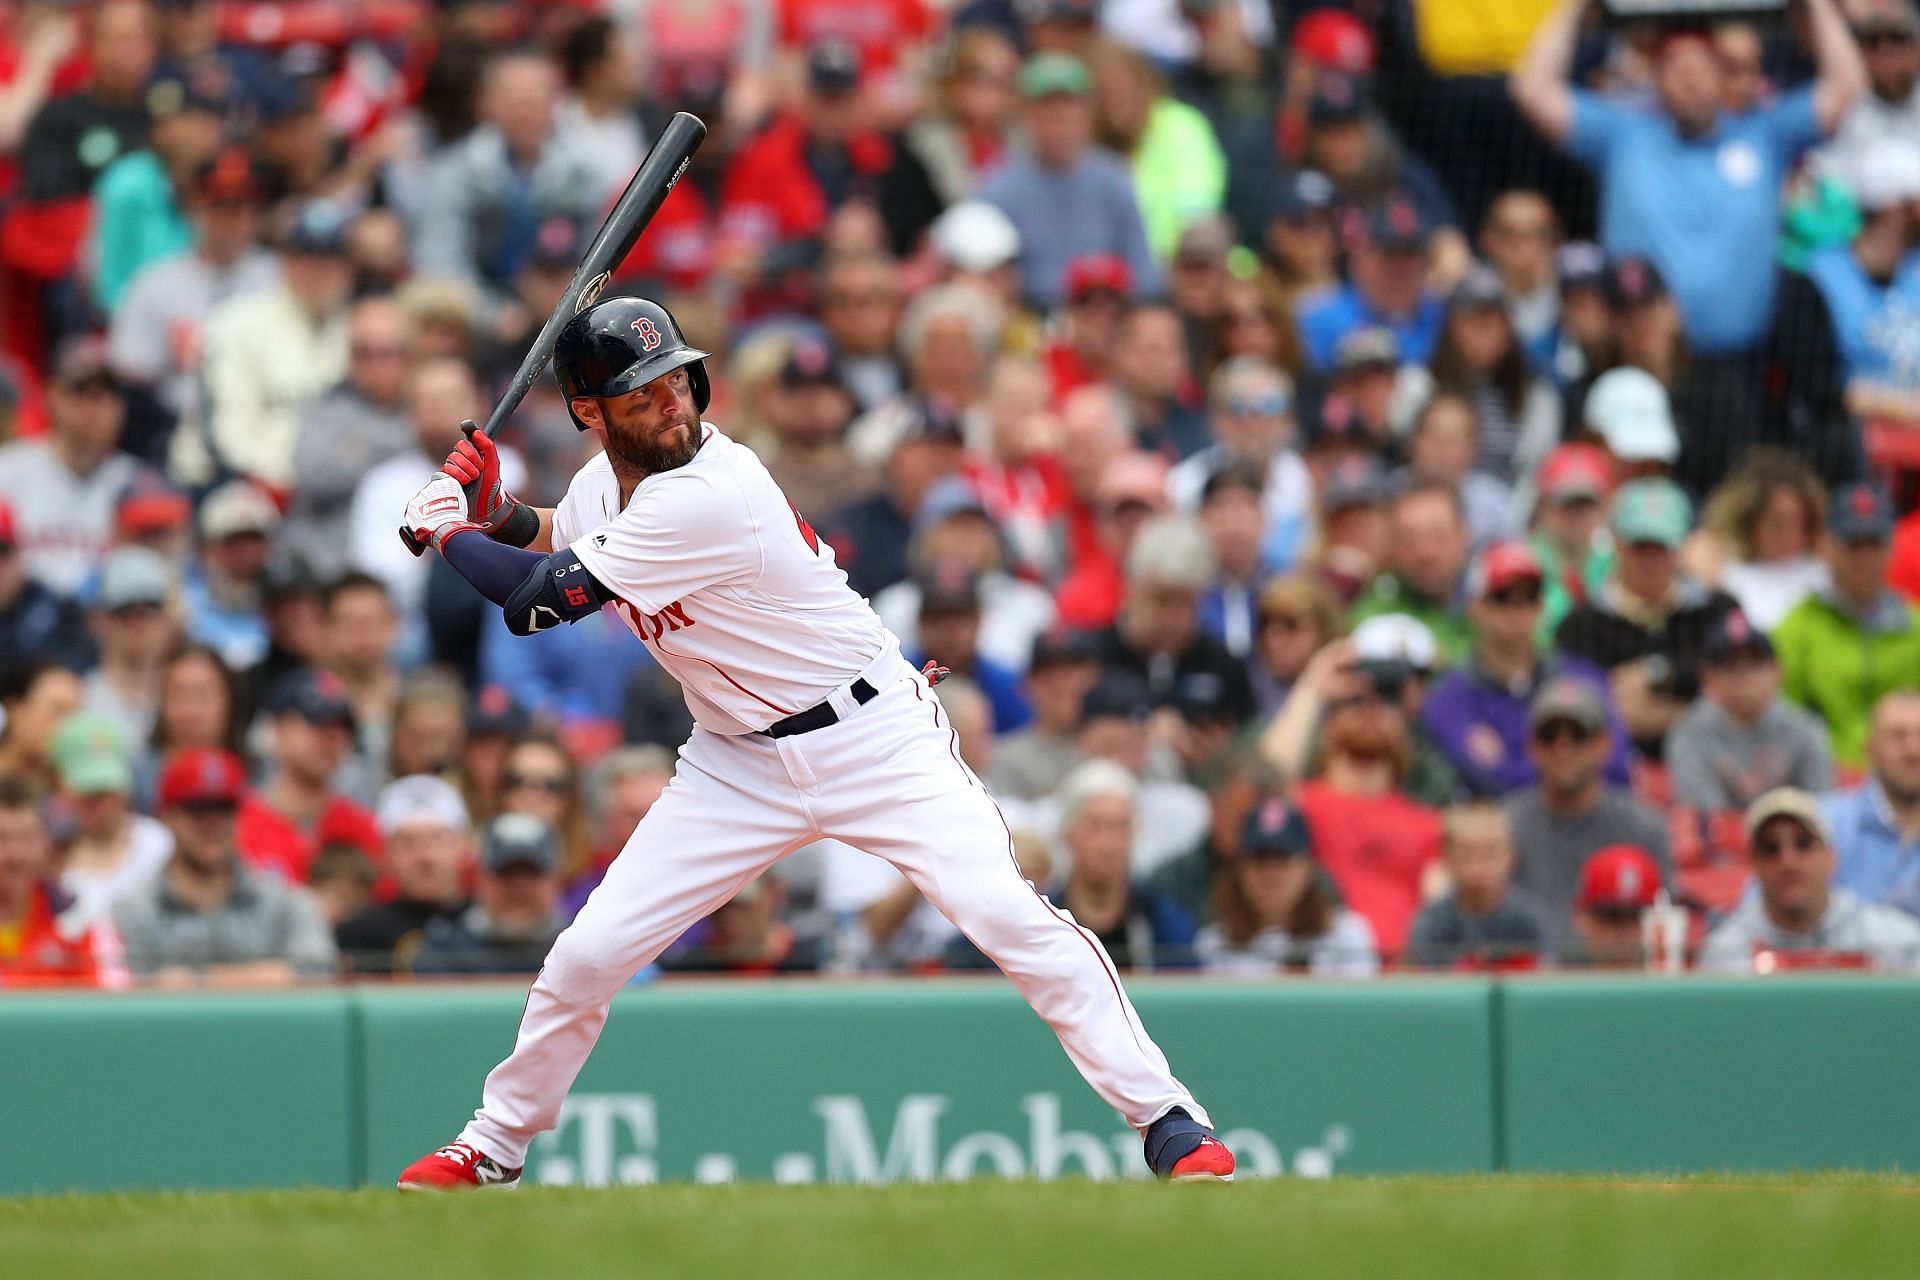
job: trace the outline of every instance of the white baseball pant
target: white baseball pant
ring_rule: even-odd
[[[558,937],[530,991],[513,1053],[487,1076],[482,1105],[460,1137],[508,1168],[521,1166],[532,1138],[556,1125],[562,1103],[604,1026],[612,996],[683,933],[784,855],[819,838],[834,837],[890,861],[1005,973],[1056,1034],[1074,1064],[1099,1096],[1141,1131],[1176,1106],[1211,1124],[1142,1025],[1099,941],[1020,877],[1000,811],[956,752],[953,732],[924,678],[890,648],[867,678],[880,693],[862,708],[842,689],[830,699],[845,718],[833,726],[777,740],[758,734],[727,737],[697,727],[681,752],[676,776],[637,828],[571,926]]]

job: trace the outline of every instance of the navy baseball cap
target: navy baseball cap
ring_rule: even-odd
[[[1308,214],[1329,211],[1337,203],[1338,194],[1333,182],[1318,170],[1303,169],[1275,180],[1270,197],[1270,217],[1296,219]]]
[[[1029,663],[1029,672],[1048,666],[1095,662],[1098,658],[1098,650],[1092,635],[1080,630],[1057,628],[1043,633],[1034,640]]]
[[[1371,455],[1359,454],[1344,458],[1333,468],[1322,491],[1321,500],[1323,512],[1329,515],[1357,506],[1371,506],[1386,502],[1392,495],[1390,477],[1379,460]]]
[[[1341,338],[1335,349],[1332,375],[1337,378],[1376,368],[1397,369],[1402,360],[1399,340],[1392,330],[1383,326],[1366,325],[1354,329]]]
[[[1751,654],[1766,659],[1774,658],[1775,651],[1767,635],[1753,625],[1739,608],[1729,610],[1710,627],[1703,646],[1703,658],[1709,663],[1717,663],[1737,653]]]
[[[487,871],[497,874],[514,867],[530,867],[541,872],[552,872],[558,865],[559,856],[558,839],[553,827],[543,819],[527,813],[507,813],[494,818],[486,827],[483,839],[482,864]]]
[[[536,230],[528,264],[537,269],[571,269],[577,265],[584,249],[584,236],[578,223],[570,217],[555,215],[541,221]]]
[[[826,340],[809,333],[796,339],[781,367],[778,378],[779,384],[784,387],[815,385],[844,387],[832,348]]]
[[[1265,798],[1256,804],[1245,826],[1237,853],[1242,857],[1278,856],[1287,857],[1306,855],[1312,853],[1312,839],[1309,827],[1298,809],[1283,797],[1278,795]]]
[[[818,92],[841,93],[854,89],[858,84],[861,68],[860,52],[851,44],[843,40],[825,40],[813,45],[807,52],[806,67],[809,86]]]
[[[528,718],[504,686],[495,684],[486,686],[479,690],[468,707],[466,719],[466,732],[469,738],[484,735],[520,736],[528,730]]]
[[[1082,702],[1081,717],[1083,723],[1091,719],[1115,717],[1141,722],[1145,721],[1153,710],[1153,699],[1145,681],[1131,671],[1113,668],[1104,672],[1087,692]]]
[[[1466,271],[1448,294],[1447,307],[1451,310],[1474,310],[1504,307],[1506,302],[1505,288],[1497,272],[1485,264],[1475,263]]]
[[[1431,228],[1416,203],[1396,191],[1369,211],[1365,221],[1366,239],[1375,247],[1386,252],[1412,252],[1424,250]]]
[[[1655,264],[1648,258],[1634,255],[1621,258],[1608,264],[1603,283],[1603,290],[1609,305],[1616,308],[1637,306],[1657,301],[1667,296],[1669,291],[1663,276]]]
[[[348,217],[343,209],[331,201],[316,199],[304,203],[295,213],[282,240],[282,247],[290,252],[322,256],[336,256],[344,254],[347,248]]]
[[[1844,541],[1853,542],[1867,541],[1882,542],[1890,539],[1895,521],[1884,493],[1878,486],[1863,481],[1844,488],[1834,496],[1829,515],[1829,527],[1834,536]]]
[[[1597,244],[1587,241],[1575,241],[1563,245],[1556,251],[1554,260],[1559,289],[1563,292],[1579,288],[1602,289],[1607,276],[1608,260],[1605,251]]]
[[[1364,115],[1368,106],[1368,87],[1364,78],[1331,71],[1322,71],[1317,78],[1308,113],[1309,124],[1316,125],[1350,122]]]
[[[344,684],[337,675],[323,669],[307,668],[288,675],[275,685],[268,697],[265,709],[275,715],[294,713],[314,724],[340,724],[351,729],[354,725],[354,717]]]

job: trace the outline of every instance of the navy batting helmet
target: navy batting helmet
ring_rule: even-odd
[[[673,316],[661,305],[646,299],[622,297],[603,300],[575,317],[562,329],[554,347],[554,368],[576,426],[584,431],[588,426],[572,413],[571,402],[576,397],[604,398],[626,394],[679,368],[686,367],[697,411],[705,412],[712,392],[703,361],[710,353],[689,346]]]

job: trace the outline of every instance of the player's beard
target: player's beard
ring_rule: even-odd
[[[696,415],[680,414],[666,421],[660,428],[648,433],[612,424],[606,434],[606,446],[614,461],[649,475],[668,471],[687,465],[697,453],[701,436],[701,427]],[[669,433],[667,428],[676,423],[685,426],[685,433]]]

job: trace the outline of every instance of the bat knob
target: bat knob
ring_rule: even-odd
[[[401,539],[411,554],[417,558],[425,552],[426,546],[408,529],[403,527],[398,530]]]

